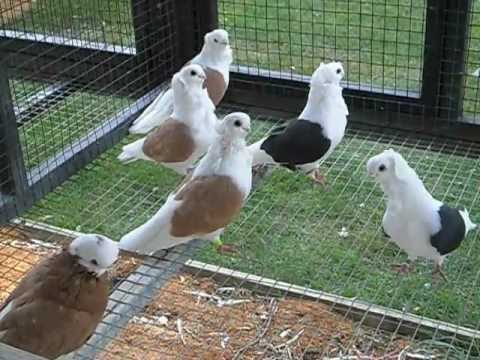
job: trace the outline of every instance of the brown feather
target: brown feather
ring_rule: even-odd
[[[216,107],[220,103],[223,98],[225,94],[227,89],[227,85],[223,76],[220,72],[209,67],[197,64],[201,66],[204,71],[207,78],[206,79],[204,84],[204,88],[207,87],[207,92],[210,98]],[[183,67],[190,65],[192,61],[188,61]]]
[[[0,311],[12,301],[13,307],[0,321],[0,341],[10,345],[50,359],[54,359],[77,349],[85,343],[93,333],[102,318],[108,301],[109,287],[106,274],[98,278],[77,263],[76,258],[64,251],[43,261],[30,271],[1,307]]]
[[[205,73],[207,78],[206,81],[207,92],[208,92],[210,98],[216,107],[220,103],[224,96],[226,92],[227,86],[222,74],[216,70],[207,67],[203,67]]]
[[[145,155],[160,163],[173,163],[186,161],[193,153],[195,148],[195,144],[190,132],[190,128],[185,124],[179,121],[170,118],[159,127],[149,134],[146,138],[142,149]]]
[[[229,224],[232,220],[241,210],[244,200],[244,195],[233,182],[230,177],[226,176],[215,175],[211,176],[199,177],[192,180],[179,192],[175,195],[175,200],[183,202],[180,205],[175,211],[172,220],[171,235],[177,237],[184,237],[194,235],[202,235],[210,233],[220,229]]]

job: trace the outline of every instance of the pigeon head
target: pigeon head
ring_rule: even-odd
[[[229,46],[229,37],[228,32],[222,29],[216,29],[206,34],[204,40],[206,45],[209,47],[213,49],[217,49],[222,50]]]
[[[222,135],[226,135],[232,138],[237,138],[244,139],[250,131],[251,125],[251,121],[249,115],[241,112],[237,112],[227,115],[222,121],[217,124],[217,132]]]
[[[190,64],[181,69],[178,73],[175,74],[172,80],[172,85],[175,89],[180,83],[183,87],[190,88],[203,88],[206,80],[206,75],[204,71],[201,66],[194,64]]]
[[[413,178],[418,178],[415,172],[408,164],[401,154],[392,149],[388,149],[377,155],[369,159],[367,163],[367,171],[369,175],[375,178],[382,183],[386,183],[394,181],[407,181]]]
[[[78,258],[78,263],[83,266],[89,271],[94,273],[98,276],[102,275],[117,259],[119,251],[117,243],[104,236],[95,234],[86,234],[78,236],[76,239],[75,238],[69,246],[68,250],[70,254]]]
[[[331,62],[326,64],[322,63],[319,66],[315,71],[312,76],[311,83],[313,85],[323,85],[332,84],[339,85],[345,73],[344,72],[343,66],[341,62]]]

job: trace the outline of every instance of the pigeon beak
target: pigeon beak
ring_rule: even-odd
[[[226,46],[229,45],[229,42],[225,41],[223,42],[221,42],[219,43]]]
[[[242,128],[245,132],[249,133],[247,132],[250,132],[251,128],[250,126],[246,127],[247,126],[243,126]]]
[[[204,81],[206,80],[206,76],[204,75],[199,74],[198,77]]]

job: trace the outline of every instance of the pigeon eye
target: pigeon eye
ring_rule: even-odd
[[[214,41],[216,43],[218,43],[218,39],[215,38]]]
[[[98,266],[98,263],[96,259],[93,259],[89,262],[92,264],[96,266]]]
[[[236,120],[234,123],[234,124],[236,127],[240,127],[242,124],[240,120]]]
[[[379,171],[382,172],[386,170],[386,166],[382,164],[382,165],[379,166]]]
[[[339,67],[336,71],[337,74],[340,74],[341,73],[341,69]]]
[[[197,74],[198,73],[194,70],[192,70],[190,74],[193,76],[196,76]]]

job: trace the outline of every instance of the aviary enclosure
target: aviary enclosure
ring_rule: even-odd
[[[344,93],[350,112],[347,136],[336,152],[321,165],[328,179],[328,189],[312,185],[304,176],[282,169],[271,170],[256,177],[254,190],[238,219],[228,227],[223,240],[240,248],[238,254],[218,254],[199,240],[155,256],[123,260],[117,268],[108,310],[94,337],[76,354],[79,359],[376,359],[477,358],[480,354],[480,231],[476,230],[446,262],[449,283],[432,283],[430,264],[420,262],[415,272],[406,276],[393,271],[390,264],[407,259],[403,252],[384,239],[380,225],[385,205],[382,192],[365,173],[365,160],[390,146],[402,152],[438,199],[469,208],[474,220],[480,223],[480,75],[480,2],[471,0],[85,0],[0,0],[0,158],[2,235],[0,245],[0,299],[4,299],[31,266],[79,232],[98,232],[116,239],[150,217],[182,179],[171,171],[145,162],[124,166],[115,159],[122,145],[132,140],[127,127],[168,83],[171,76],[201,48],[204,33],[220,26],[230,33],[234,57],[228,94],[217,111],[220,115],[237,108],[252,115],[254,130],[248,141],[257,139],[278,123],[298,115],[307,99],[309,76],[321,61],[341,60],[345,68]],[[0,347],[0,358],[12,359],[10,349]]]

